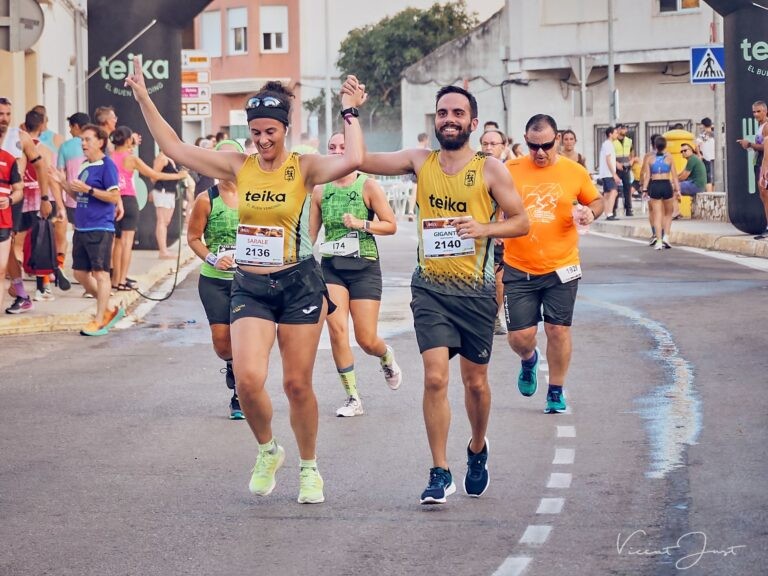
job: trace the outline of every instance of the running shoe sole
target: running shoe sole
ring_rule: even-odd
[[[454,482],[451,482],[451,484],[445,488],[445,492],[443,498],[433,498],[432,496],[428,496],[420,500],[421,505],[428,505],[441,504],[446,503],[448,497],[456,492],[456,487]]]

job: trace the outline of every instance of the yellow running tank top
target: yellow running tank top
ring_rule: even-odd
[[[493,249],[493,238],[481,238],[470,241],[460,248],[453,248],[454,252],[466,251],[466,244],[470,248],[474,243],[474,253],[456,256],[444,255],[451,252],[437,234],[430,234],[428,227],[425,234],[425,220],[438,220],[433,226],[440,226],[439,220],[469,215],[479,222],[484,223],[495,221],[497,206],[484,181],[483,170],[486,156],[478,152],[456,175],[446,175],[439,163],[439,151],[433,151],[427,158],[417,176],[418,248],[418,263],[412,279],[413,285],[450,295],[485,297],[495,295],[495,283]]]
[[[283,264],[291,264],[312,257],[312,246],[309,235],[309,221],[311,197],[307,190],[300,171],[298,153],[292,153],[276,171],[266,171],[261,168],[257,154],[250,155],[237,175],[239,223],[245,225],[279,227],[283,228]]]

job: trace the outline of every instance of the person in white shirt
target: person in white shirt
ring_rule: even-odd
[[[621,180],[617,173],[616,160],[616,154],[614,145],[614,141],[617,137],[617,129],[612,126],[605,129],[606,138],[601,147],[599,155],[599,167],[598,178],[602,186],[604,205],[604,213],[608,215],[606,220],[614,220],[619,219],[613,213],[613,208],[617,198],[618,187],[621,183]]]
[[[696,144],[701,158],[704,163],[706,170],[706,191],[709,192],[713,191],[714,173],[715,145],[715,141],[713,123],[709,117],[706,117],[701,120],[702,131],[696,139]]]

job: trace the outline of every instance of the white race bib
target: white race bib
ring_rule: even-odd
[[[560,279],[561,283],[566,283],[582,277],[580,265],[576,264],[578,265],[574,265],[563,267],[555,271]]]
[[[360,253],[359,236],[357,231],[352,231],[345,236],[335,241],[324,242],[320,244],[320,254],[324,256],[336,256],[359,257]]]
[[[422,224],[422,238],[425,258],[455,257],[475,254],[475,240],[470,238],[464,239],[460,238],[453,223],[455,218],[438,218],[434,219],[423,219]]]
[[[236,255],[235,245],[219,245],[217,252],[217,258],[221,258],[225,256],[229,256],[235,259]],[[233,272],[236,268],[236,263],[230,268],[224,271]]]
[[[282,227],[256,226],[239,224],[237,231],[235,253],[236,262],[240,264],[262,266],[282,266],[284,262],[284,231]]]

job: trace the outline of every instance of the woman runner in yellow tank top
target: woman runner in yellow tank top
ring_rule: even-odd
[[[142,74],[133,72],[126,80],[158,145],[175,161],[210,177],[237,181],[239,222],[235,251],[238,268],[233,281],[231,304],[231,334],[234,370],[240,404],[260,447],[249,485],[251,493],[266,496],[275,488],[275,474],[284,461],[286,451],[273,439],[271,399],[265,388],[270,351],[277,339],[283,361],[283,386],[290,405],[290,419],[300,456],[299,503],[324,502],[323,481],[317,469],[315,452],[318,426],[318,406],[312,387],[312,373],[322,326],[328,309],[327,293],[309,241],[309,206],[313,187],[339,178],[357,169],[364,153],[357,108],[366,100],[365,87],[349,75],[340,90],[346,142],[345,154],[330,156],[291,154],[286,146],[292,94],[278,82],[269,82],[246,104],[247,120],[258,152],[250,156],[237,152],[215,152],[183,143],[150,100]],[[135,57],[133,70],[141,71],[141,62]]]

